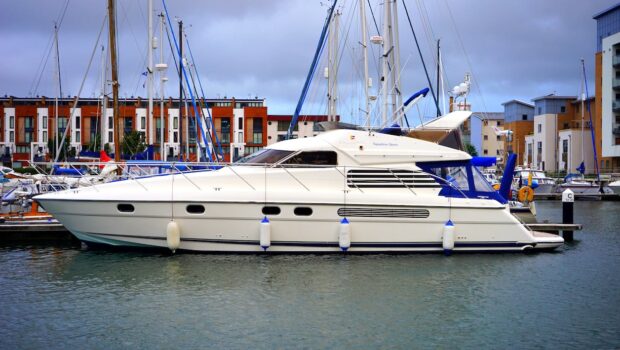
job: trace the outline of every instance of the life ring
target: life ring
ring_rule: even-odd
[[[517,197],[520,202],[523,202],[527,200],[529,202],[533,201],[534,197],[534,191],[531,187],[527,186],[523,186],[523,187],[519,189],[518,193],[518,197]]]
[[[493,185],[492,184],[493,189],[497,191],[500,189],[501,185],[497,183]]]

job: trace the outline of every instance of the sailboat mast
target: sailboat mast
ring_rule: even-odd
[[[54,137],[54,144],[55,158],[58,159],[58,100],[62,95],[61,85],[60,78],[59,50],[58,43],[58,29],[56,23],[54,26],[54,37],[56,56],[56,73],[57,94],[55,98],[55,108],[54,115],[55,119],[54,124],[55,128]]]
[[[104,149],[103,144],[104,146],[105,132],[105,126],[107,122],[107,116],[108,98],[106,92],[106,84],[107,72],[105,47],[102,44],[102,78],[101,76],[102,82],[101,92],[102,98],[102,107],[99,127],[100,131],[100,150]]]
[[[121,139],[120,134],[122,127],[120,124],[121,119],[119,115],[119,103],[118,99],[119,91],[119,87],[117,65],[116,38],[116,32],[114,0],[108,0],[109,37],[110,42],[109,45],[111,64],[111,68],[113,97],[113,109],[114,131],[114,138],[115,160],[116,162],[120,162],[121,158],[121,149],[120,145]]]
[[[364,71],[364,83],[365,105],[364,115],[365,114],[367,128],[370,130],[370,110],[369,87],[368,58],[367,37],[367,31],[365,9],[365,1],[359,1],[362,42],[363,63]]]
[[[582,71],[582,77],[580,87],[581,110],[581,159],[583,163],[584,161],[584,119],[584,107],[585,103],[584,82],[585,78]],[[581,58],[581,64],[583,67],[584,62],[583,58],[582,60]]]
[[[148,54],[147,81],[148,107],[147,130],[147,135],[148,145],[153,145],[154,141],[153,112],[153,89],[154,85],[153,68],[153,48],[154,44],[153,37],[153,0],[148,0],[148,44],[147,48]]]
[[[164,127],[165,123],[164,112],[164,94],[165,72],[162,68],[160,71],[160,157],[162,161],[166,160],[165,154],[164,139]],[[162,12],[160,15],[161,19],[160,26],[160,47],[159,51],[160,55],[160,64],[164,65],[163,48],[163,44],[164,36],[163,38],[164,26],[164,16]]]
[[[328,86],[328,121],[335,121],[337,112],[337,99],[338,59],[338,51],[339,41],[338,37],[339,25],[339,17],[340,13],[336,10],[330,23],[328,42],[328,66],[327,70]]]
[[[399,42],[398,17],[397,6],[397,0],[392,0],[392,11],[391,18],[392,26],[391,39],[393,50],[392,61],[393,59],[392,74],[395,94],[393,97],[393,111],[397,110],[400,112],[395,116],[398,124],[402,126],[403,124],[403,115],[401,107],[403,106],[401,90],[401,81],[400,77],[401,73],[401,68]]]
[[[382,81],[382,97],[383,107],[381,113],[381,125],[385,125],[387,122],[387,116],[389,103],[388,98],[388,79],[389,69],[388,65],[389,61],[388,57],[390,48],[388,39],[389,35],[389,19],[390,7],[388,3],[389,0],[385,0],[384,5],[384,12],[383,35],[383,41],[382,45],[383,50],[382,59],[382,75],[381,79]]]
[[[183,115],[182,111],[183,91],[183,82],[182,78],[183,64],[183,35],[182,37],[183,29],[183,23],[180,19],[178,23],[179,27],[179,105],[179,140],[180,144],[179,149],[179,159],[183,161],[184,160],[183,155]]]

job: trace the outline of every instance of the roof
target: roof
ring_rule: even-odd
[[[576,96],[559,96],[551,94],[549,95],[542,96],[532,99],[533,102],[536,102],[542,100],[547,100],[551,99],[560,100],[573,100],[577,98]]]
[[[329,120],[327,115],[301,115],[298,117],[298,121],[306,121],[321,122]],[[268,115],[267,120],[270,121],[289,121],[289,123],[292,119],[292,115]],[[336,115],[336,120],[340,120],[340,115]]]
[[[573,104],[577,104],[581,103],[581,99],[578,98],[572,101],[570,102]],[[589,97],[584,101],[593,101],[595,100],[595,96],[591,96]]]
[[[527,106],[528,107],[534,108],[534,105],[518,100],[516,99],[511,100],[503,103],[501,104],[505,106],[506,104],[516,103]]]
[[[472,115],[478,117],[483,120],[504,120],[505,118],[504,112],[473,112]]]
[[[620,3],[617,4],[612,6],[598,13],[593,16],[593,19],[598,19],[603,16],[611,12],[620,8]]]

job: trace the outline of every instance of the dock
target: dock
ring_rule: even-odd
[[[33,220],[13,220],[0,223],[0,243],[17,242],[45,242],[52,241],[75,242],[80,242],[64,226],[54,219],[37,219]]]
[[[620,194],[613,193],[593,194],[585,194],[575,193],[574,196],[576,200],[591,200],[614,201],[620,201]],[[535,192],[534,196],[535,200],[562,200],[562,193],[537,193]]]

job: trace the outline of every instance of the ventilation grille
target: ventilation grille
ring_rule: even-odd
[[[349,170],[347,173],[347,182],[349,187],[358,188],[405,188],[409,187],[414,188],[438,188],[441,186],[430,176],[422,172],[416,172],[408,170],[390,169],[392,170],[382,169],[366,169],[362,170],[359,169],[355,170]]]
[[[429,211],[426,209],[408,209],[386,208],[363,208],[347,207],[347,208],[338,208],[338,215],[342,217],[377,217],[400,218],[429,218]]]

